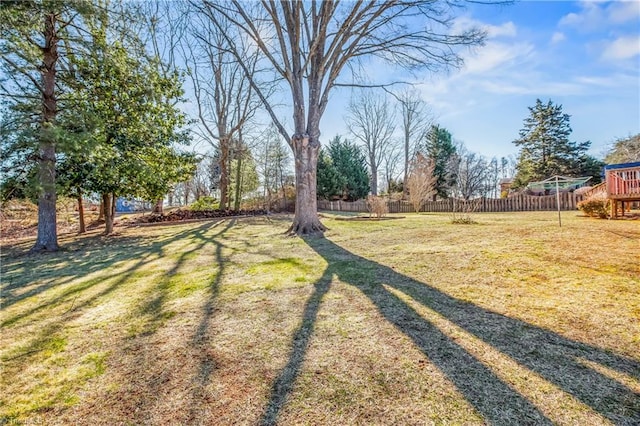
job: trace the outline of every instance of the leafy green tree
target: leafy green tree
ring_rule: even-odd
[[[330,156],[325,149],[320,149],[317,166],[317,194],[320,199],[331,199],[340,195],[344,185],[344,179],[338,172]]]
[[[613,147],[606,156],[604,161],[608,164],[611,164],[633,162],[640,162],[640,133],[627,138],[623,138],[616,140]]]
[[[404,192],[405,186],[403,181],[398,179],[393,179],[393,178],[388,181],[388,183],[387,194],[391,195],[392,194],[398,193],[403,194]]]
[[[455,176],[451,171],[451,162],[455,157],[456,149],[453,143],[451,134],[448,130],[437,125],[432,125],[426,135],[418,150],[422,152],[425,157],[433,162],[434,168],[433,173],[436,179],[434,199],[437,197],[448,198],[450,189],[455,184]]]
[[[328,153],[331,158],[333,166],[338,174],[341,178],[341,185],[339,193],[343,199],[350,201],[361,199],[366,197],[369,192],[370,181],[367,169],[367,164],[366,159],[360,147],[348,140],[341,140],[340,136],[336,136],[330,143],[328,147]]]
[[[579,143],[568,140],[572,130],[570,126],[570,116],[562,112],[562,105],[556,105],[550,100],[545,104],[538,98],[534,107],[529,107],[530,115],[524,121],[524,126],[520,131],[519,138],[512,142],[520,148],[516,175],[512,186],[516,188],[526,186],[529,182],[543,180],[555,175],[574,176],[592,175],[597,180],[601,174],[595,170],[599,161],[585,153],[592,143],[588,141]]]
[[[23,195],[29,195],[33,187],[38,193],[38,238],[33,250],[54,250],[58,249],[55,210],[56,195],[61,192],[77,197],[80,204],[83,191],[97,190],[110,200],[107,233],[113,225],[113,204],[116,194],[159,198],[176,179],[181,179],[192,168],[192,157],[174,150],[174,146],[187,141],[187,134],[179,130],[187,121],[175,106],[182,93],[177,73],[168,73],[157,60],[146,55],[144,42],[127,29],[135,16],[123,2],[114,4],[77,1],[48,1],[44,2],[1,2],[0,17],[3,23],[0,49],[3,74],[0,89],[7,108],[3,113],[3,123],[14,123],[3,127],[3,169],[13,170],[9,179],[3,179],[4,189],[20,187]]]
[[[87,179],[90,177],[95,166],[88,161],[88,158],[80,155],[76,156],[68,155],[58,160],[58,185],[60,193],[76,199],[78,204],[79,224],[78,232],[82,233],[86,232],[86,227],[84,219],[84,208],[83,201]]]
[[[173,184],[188,177],[195,167],[195,158],[176,151],[175,146],[188,143],[188,134],[180,129],[186,124],[186,118],[176,105],[180,100],[183,93],[180,78],[177,72],[167,72],[156,58],[147,57],[141,43],[134,39],[127,40],[128,44],[117,40],[113,42],[108,35],[109,25],[104,16],[87,24],[93,38],[90,49],[75,59],[74,64],[78,77],[75,89],[72,94],[76,114],[82,116],[86,127],[85,132],[91,135],[93,146],[88,155],[94,167],[87,182],[89,189],[102,194],[107,234],[111,233],[113,228],[114,202],[117,196],[134,196],[154,200],[161,198]]]

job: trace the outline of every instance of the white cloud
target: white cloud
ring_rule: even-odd
[[[552,35],[551,42],[552,44],[556,44],[566,40],[566,37],[564,33],[560,32],[556,32]]]
[[[474,28],[479,28],[487,33],[487,38],[490,39],[501,37],[515,37],[517,34],[517,26],[511,21],[496,25],[487,24],[477,20],[475,20],[467,16],[457,18],[452,29],[454,33],[460,32]]]
[[[481,74],[511,66],[524,60],[534,53],[534,45],[527,43],[508,44],[496,42],[490,42],[478,50],[477,53],[471,56],[465,57],[465,65],[463,69],[463,74]]]
[[[640,39],[636,34],[631,36],[624,36],[618,38],[606,46],[602,54],[602,59],[611,59],[615,60],[632,58],[640,54]]]
[[[559,22],[559,26],[575,27],[583,31],[594,31],[607,29],[610,25],[619,25],[636,21],[640,18],[640,4],[637,0],[605,2],[599,2],[590,0],[579,2],[581,9],[578,13],[570,13],[562,17]]]
[[[510,21],[497,26],[495,25],[484,25],[483,28],[487,33],[488,38],[504,37],[515,37],[517,34],[517,28],[513,22]]]
[[[621,89],[631,87],[638,84],[638,80],[637,75],[633,72],[627,73],[620,72],[604,76],[577,76],[573,79],[576,83],[587,86],[591,86],[590,90],[601,88],[601,89],[608,90],[614,88]]]
[[[640,3],[636,0],[630,1],[618,1],[614,2],[609,6],[608,11],[608,16],[610,21],[617,24],[629,22],[633,21],[637,21],[640,17]]]

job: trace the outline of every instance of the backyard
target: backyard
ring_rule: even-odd
[[[560,228],[555,212],[475,213],[475,225],[452,224],[449,214],[408,214],[396,220],[348,221],[325,213],[326,238],[292,238],[285,235],[291,216],[218,219],[187,224],[118,228],[115,236],[105,237],[95,231],[83,236],[62,236],[62,252],[28,255],[33,239],[2,243],[2,258],[0,359],[1,363],[0,424],[283,424],[404,424],[498,424],[631,425],[640,423],[640,223],[636,220],[594,220],[564,211]]]

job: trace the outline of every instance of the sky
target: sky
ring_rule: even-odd
[[[454,26],[460,28],[479,26],[487,31],[488,37],[484,46],[461,52],[466,64],[462,68],[443,74],[417,76],[414,87],[429,104],[437,122],[450,131],[455,139],[464,143],[469,150],[490,157],[517,156],[517,148],[513,143],[537,98],[562,105],[563,111],[571,116],[572,141],[592,141],[590,154],[602,158],[616,139],[640,133],[640,0],[628,1],[520,1],[510,5],[474,5],[461,13]],[[332,98],[321,124],[323,139],[330,138],[336,134],[348,135],[344,121],[343,96],[339,95]]]

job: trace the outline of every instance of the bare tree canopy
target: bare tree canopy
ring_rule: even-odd
[[[491,176],[492,170],[486,158],[478,154],[468,151],[463,144],[458,144],[451,166],[453,173],[456,177],[455,183],[453,186],[454,196],[461,197],[465,200],[469,200],[475,196],[486,195],[487,189],[492,185],[491,180]]]
[[[189,65],[188,74],[192,82],[202,136],[220,151],[220,208],[229,208],[230,166],[232,159],[230,155],[232,142],[239,138],[261,104],[248,80],[249,76],[254,75],[258,58],[257,51],[245,48],[241,51],[237,47],[234,55],[228,51],[227,38],[223,34],[233,30],[228,22],[226,27],[213,24],[211,20],[197,14],[191,18],[198,24],[190,26],[184,41],[181,45],[184,56]],[[239,61],[251,73],[245,74]],[[268,91],[263,87],[265,95]]]
[[[233,0],[228,2],[206,1],[198,9],[207,16],[220,16],[242,30],[244,37],[228,38],[231,51],[240,57],[243,45],[248,42],[261,52],[276,74],[287,85],[290,92],[294,132],[287,131],[283,121],[261,91],[256,76],[250,77],[252,84],[276,126],[293,150],[296,167],[296,214],[290,232],[297,234],[322,232],[325,228],[320,222],[317,213],[316,190],[316,169],[320,140],[320,120],[326,109],[331,91],[340,85],[354,85],[353,80],[339,81],[345,69],[357,70],[367,59],[378,58],[402,68],[438,70],[444,67],[461,65],[461,59],[457,52],[457,47],[478,45],[484,41],[485,33],[475,28],[456,34],[450,32],[457,7],[464,5],[463,1],[406,0],[390,1],[324,2],[282,1],[264,0],[260,2],[244,2]],[[213,23],[223,28],[226,24],[215,18]],[[245,75],[251,76],[250,70],[244,66]]]
[[[414,91],[405,90],[399,94],[395,95],[398,101],[402,122],[403,154],[404,152],[404,167],[403,182],[407,182],[411,157],[413,156],[417,142],[424,136],[432,122],[432,116],[425,101],[420,98]],[[405,196],[408,194],[408,187],[404,185],[403,192]]]
[[[370,191],[372,195],[377,195],[378,171],[385,158],[390,155],[394,147],[395,116],[389,102],[383,97],[369,93],[365,93],[351,101],[346,119],[347,125],[356,140],[363,146],[370,172]]]

